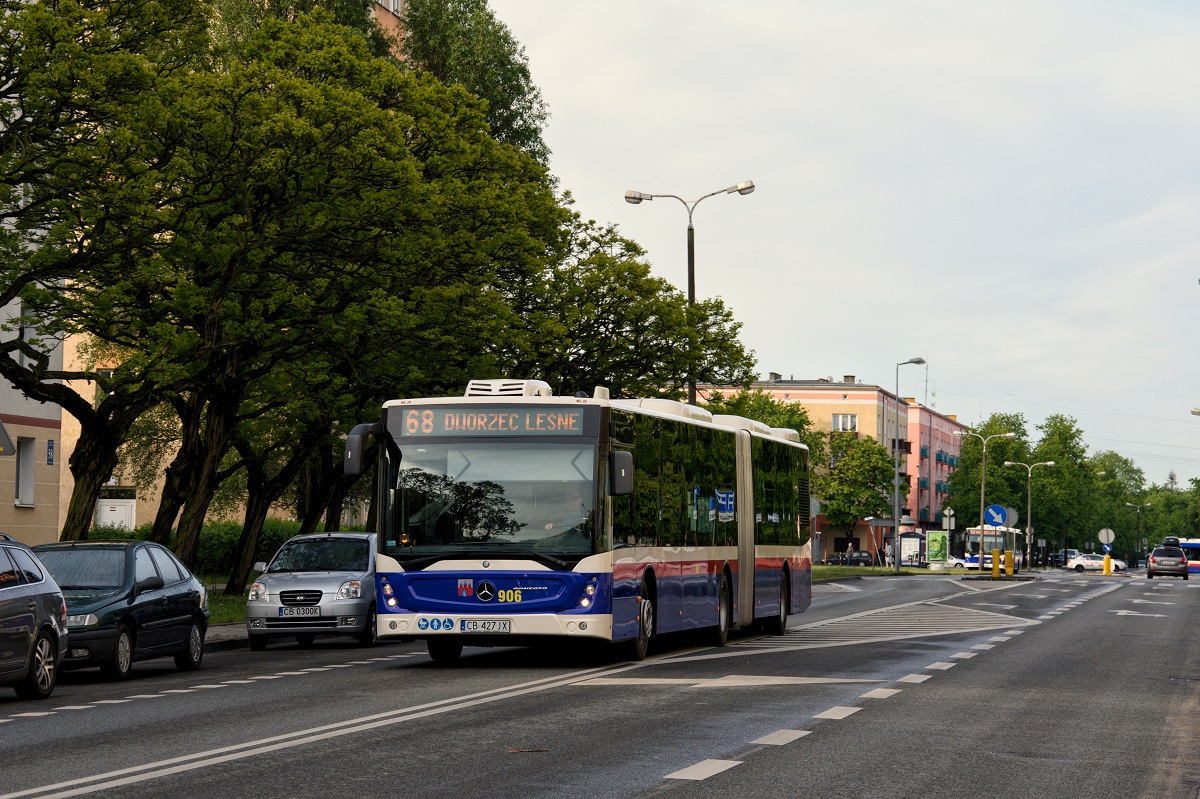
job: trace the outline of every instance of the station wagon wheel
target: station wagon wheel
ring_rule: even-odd
[[[129,629],[125,624],[120,625],[110,661],[102,667],[102,671],[111,679],[124,680],[130,676],[134,653],[133,639]]]
[[[187,641],[185,650],[175,654],[174,658],[177,668],[182,671],[193,671],[200,668],[203,656],[203,644],[204,636],[197,621],[193,620]]]
[[[36,639],[27,675],[13,687],[17,696],[23,699],[46,699],[51,695],[56,684],[57,674],[56,660],[57,648],[53,639],[47,632],[42,632]]]

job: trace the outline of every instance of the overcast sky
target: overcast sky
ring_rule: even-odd
[[[490,0],[493,10],[523,46],[552,116],[545,133],[554,171],[584,217],[611,223],[646,248],[655,272],[686,291],[686,208],[671,198],[631,206],[622,200],[626,189],[678,195],[689,201],[749,178],[758,188],[751,196],[720,194],[695,209],[697,296],[721,296],[743,326],[741,339],[755,352],[761,378],[771,370],[798,379],[850,376],[894,390],[897,362],[921,355],[929,365],[902,367],[899,390],[971,425],[995,412],[1022,412],[1034,437],[1047,414],[1075,417],[1092,451],[1114,450],[1134,460],[1151,482],[1200,477],[1200,390],[1195,354],[1200,324],[1200,5],[1181,2],[936,2],[725,2]]]

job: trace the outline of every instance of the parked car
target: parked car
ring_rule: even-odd
[[[1152,579],[1156,576],[1170,575],[1179,576],[1184,580],[1188,580],[1188,559],[1183,549],[1176,546],[1157,546],[1151,552],[1147,560],[1147,578]]]
[[[1067,562],[1067,569],[1082,572],[1092,570],[1103,570],[1104,564],[1104,555],[1092,553],[1081,553]],[[1127,564],[1123,560],[1116,558],[1111,558],[1111,568],[1114,573],[1126,570]]]
[[[247,601],[247,626],[250,648],[261,652],[271,638],[294,637],[302,647],[311,645],[317,635],[355,635],[362,646],[372,646],[377,642],[375,592],[375,562],[377,539],[374,533],[339,533],[296,536],[286,542],[269,563],[257,562],[253,568],[261,573],[250,589]]]
[[[946,568],[967,568],[967,561],[961,557],[948,555],[946,559]]]
[[[49,572],[29,548],[6,535],[0,533],[0,685],[11,685],[19,697],[25,699],[45,699],[51,695],[56,685],[58,670],[68,643],[68,634],[66,625],[67,607],[59,587]]]
[[[64,669],[98,666],[108,677],[120,680],[129,677],[135,661],[171,655],[180,670],[196,670],[202,665],[204,639],[210,615],[206,588],[165,547],[146,541],[76,541],[38,546],[34,549],[61,587],[67,604],[70,648],[63,662]]]
[[[1050,565],[1054,567],[1064,567],[1064,551],[1060,549],[1050,555]],[[1067,561],[1078,556],[1081,552],[1076,549],[1066,549],[1066,559]]]

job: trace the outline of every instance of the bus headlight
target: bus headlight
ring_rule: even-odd
[[[585,597],[581,598],[580,602],[580,606],[584,608],[588,608],[591,606],[592,602],[591,598],[585,596]]]

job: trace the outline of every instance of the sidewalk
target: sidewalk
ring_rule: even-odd
[[[247,629],[244,622],[210,625],[206,632],[204,646],[205,652],[226,651],[241,648],[247,648],[249,644]]]

